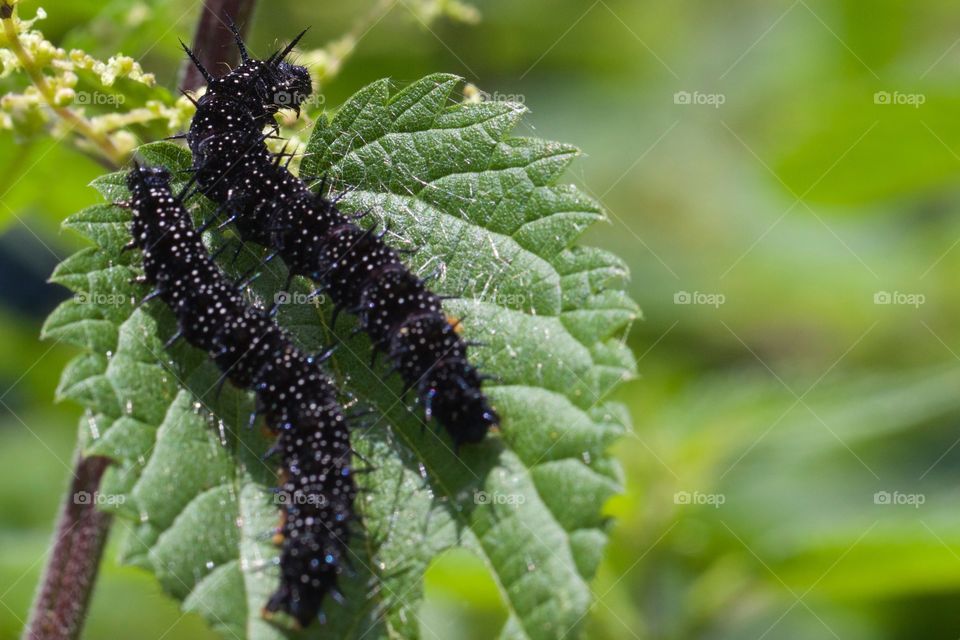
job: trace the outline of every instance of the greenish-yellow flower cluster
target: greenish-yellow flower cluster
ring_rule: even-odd
[[[149,124],[150,132],[168,136],[186,130],[196,108],[187,97],[175,99],[162,89],[155,89],[155,78],[129,56],[116,55],[103,62],[81,50],[65,50],[48,41],[33,25],[47,16],[41,7],[32,20],[21,19],[17,14],[18,0],[0,0],[0,80],[23,74],[30,82],[19,91],[9,91],[0,98],[0,129],[11,130],[19,140],[28,140],[43,134],[70,140],[80,148],[115,167],[122,165],[141,142],[134,132]],[[364,35],[394,7],[396,0],[379,0],[370,11],[359,18],[350,31],[322,48],[302,53],[299,61],[310,69],[318,89],[337,75]],[[414,19],[425,26],[441,18],[471,23],[480,19],[476,9],[458,0],[410,0],[406,5]],[[312,125],[310,115],[322,110],[323,99],[316,98],[305,106],[305,117],[281,119],[280,125],[288,135],[287,151],[294,154],[293,164],[298,163],[302,141],[296,133]],[[131,10],[130,23],[141,23],[149,18],[150,7],[140,3]],[[133,105],[128,90],[131,82],[151,89]]]
[[[109,164],[119,167],[140,142],[130,130],[130,126],[150,123],[164,128],[170,133],[185,129],[194,111],[192,103],[185,98],[174,100],[157,91],[158,98],[148,100],[143,104],[128,106],[125,94],[115,88],[119,80],[128,81],[151,87],[156,84],[153,74],[145,73],[139,64],[130,56],[116,55],[103,62],[81,50],[65,50],[48,41],[33,24],[47,16],[40,8],[33,19],[23,20],[16,14],[16,0],[0,0],[0,18],[4,26],[0,39],[0,79],[23,73],[31,83],[20,92],[7,92],[0,100],[0,128],[11,130],[21,140],[48,133],[60,138],[70,138],[81,148],[100,157]]]

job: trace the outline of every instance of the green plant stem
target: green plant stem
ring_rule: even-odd
[[[51,551],[24,635],[24,640],[74,640],[80,637],[112,518],[110,514],[97,510],[95,498],[104,472],[109,465],[109,459],[102,457],[84,457],[78,445],[70,489],[61,506]]]
[[[118,168],[124,161],[123,155],[106,134],[96,130],[86,118],[72,109],[56,104],[54,92],[43,73],[34,60],[22,45],[14,18],[14,7],[6,0],[0,2],[0,18],[9,48],[14,52],[24,70],[50,109],[66,122],[80,135],[86,138],[98,149],[113,168]]]

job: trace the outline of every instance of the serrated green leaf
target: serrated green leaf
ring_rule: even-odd
[[[130,213],[117,206],[100,204],[89,207],[67,218],[63,224],[64,228],[72,229],[95,243],[98,247],[111,254],[117,254],[130,237],[126,230],[130,220]]]
[[[437,285],[441,292],[474,298],[450,303],[452,315],[467,317],[466,334],[488,343],[477,355],[484,368],[501,377],[500,385],[488,389],[503,417],[502,433],[507,446],[524,462],[510,476],[539,478],[550,499],[532,488],[523,496],[537,499],[565,534],[551,552],[573,555],[569,532],[588,527],[592,532],[601,520],[598,507],[617,487],[603,461],[606,448],[623,430],[622,423],[598,421],[593,412],[617,381],[633,374],[633,359],[621,343],[610,338],[639,315],[635,304],[621,292],[606,288],[626,278],[624,263],[602,251],[570,247],[583,228],[601,217],[600,206],[575,188],[553,184],[578,151],[570,146],[507,136],[523,112],[520,106],[498,103],[455,105],[449,101],[459,79],[435,74],[390,97],[387,82],[376,83],[356,95],[330,122],[318,122],[302,170],[309,175],[324,175],[351,186],[343,207],[358,211],[370,209],[383,218],[402,243],[421,248],[413,263],[426,271],[435,261],[446,268]],[[523,588],[514,600],[509,582],[513,566],[481,550],[504,594],[511,616],[506,628],[518,637],[561,637],[565,613],[577,609],[578,595],[591,571],[568,580],[550,581],[550,593]],[[553,620],[542,623],[534,612],[525,617],[522,597],[541,597]],[[456,501],[458,493],[442,486],[443,470],[427,468],[430,491]],[[536,552],[538,541],[512,541],[513,560]],[[413,459],[425,459],[432,444],[412,437],[408,445]],[[571,473],[583,483],[551,483],[559,469]],[[475,530],[479,522],[463,511],[454,523]],[[532,521],[526,502],[515,510],[524,524]],[[483,485],[500,472],[500,466],[474,479]],[[617,419],[605,407],[595,414]],[[583,562],[585,568],[596,567],[596,560]]]
[[[105,353],[115,346],[117,338],[116,325],[106,318],[98,305],[84,304],[74,297],[62,303],[49,315],[44,324],[41,335],[45,339],[59,340],[94,352]]]
[[[554,184],[579,151],[569,145],[509,136],[525,110],[507,103],[453,104],[450,99],[460,79],[437,73],[391,96],[388,81],[375,82],[348,101],[331,121],[321,118],[310,140],[301,173],[351,187],[340,203],[346,211],[373,210],[367,222],[389,222],[391,244],[419,248],[410,265],[421,274],[438,269],[437,292],[461,297],[446,304],[449,315],[462,318],[465,336],[485,343],[472,351],[482,370],[498,377],[485,388],[503,419],[499,434],[455,454],[447,437],[422,422],[422,411],[403,398],[400,381],[387,375],[387,364],[369,365],[369,344],[349,318],[330,326],[331,308],[309,304],[283,306],[277,318],[307,350],[340,344],[329,367],[358,405],[373,408],[375,419],[354,429],[354,446],[374,468],[360,480],[366,493],[356,503],[364,532],[351,546],[357,576],[342,578],[347,606],[329,606],[327,627],[308,630],[306,637],[419,638],[423,572],[436,555],[458,545],[477,555],[489,570],[509,611],[502,638],[548,639],[574,636],[590,604],[589,584],[606,540],[602,503],[620,488],[620,469],[606,451],[627,425],[626,411],[605,401],[613,386],[635,372],[632,355],[618,338],[639,310],[618,287],[627,277],[623,262],[604,251],[573,246],[582,229],[603,216],[598,204],[573,187]],[[277,550],[269,540],[279,515],[271,493],[276,471],[261,460],[270,438],[246,427],[251,397],[228,386],[217,394],[218,373],[202,354],[182,345],[165,352],[161,343],[172,331],[169,312],[155,304],[134,312],[132,301],[144,293],[128,281],[136,273],[135,254],[118,254],[127,237],[122,209],[105,206],[83,211],[66,224],[98,245],[65,261],[53,278],[92,300],[110,287],[128,300],[95,312],[76,300],[63,304],[48,320],[45,333],[89,350],[65,371],[60,394],[83,402],[97,418],[89,425],[87,449],[118,461],[106,483],[127,498],[116,510],[133,521],[123,558],[155,572],[166,590],[224,634],[257,639],[292,637],[286,620],[264,621],[259,612],[275,586]],[[190,166],[189,153],[171,143],[154,143],[138,150],[144,160],[178,172]],[[272,264],[250,290],[251,299],[268,305],[287,278],[283,266]],[[108,201],[126,197],[122,174],[111,174],[93,182]],[[248,246],[233,273],[254,265],[261,251]],[[210,204],[195,203],[197,218],[210,214]],[[305,294],[311,285],[298,279],[292,289]],[[224,239],[208,233],[210,245]]]
[[[116,202],[120,201],[128,195],[124,175],[118,172],[106,174],[95,179],[89,185],[94,188],[100,193],[103,198],[109,202]]]

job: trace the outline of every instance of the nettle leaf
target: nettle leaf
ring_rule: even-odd
[[[358,479],[364,491],[356,503],[362,526],[351,546],[355,574],[342,579],[347,605],[329,604],[327,625],[294,633],[282,620],[264,621],[259,611],[276,585],[276,549],[269,539],[280,517],[272,493],[277,471],[260,460],[271,439],[261,428],[247,429],[251,394],[227,386],[217,392],[218,373],[204,355],[183,344],[164,350],[164,339],[174,332],[172,316],[160,303],[134,306],[145,291],[129,282],[139,269],[137,253],[121,253],[130,215],[113,205],[100,205],[74,215],[65,224],[96,244],[64,262],[53,278],[78,293],[49,316],[44,334],[85,349],[64,372],[59,394],[88,408],[80,427],[87,451],[116,460],[104,482],[105,505],[131,521],[123,559],[155,572],[164,588],[226,635],[249,638],[319,637],[414,638],[421,636],[422,575],[442,551],[461,546],[482,558],[499,588],[508,613],[501,638],[549,639],[574,636],[591,603],[589,584],[607,539],[601,505],[620,488],[620,470],[606,450],[627,426],[626,410],[605,400],[616,383],[634,374],[634,360],[620,338],[639,310],[619,288],[627,274],[623,262],[604,251],[572,246],[582,229],[602,216],[599,205],[576,189],[555,183],[579,151],[568,145],[510,136],[524,109],[508,103],[456,104],[450,98],[461,80],[451,75],[432,75],[391,96],[388,81],[374,83],[351,98],[331,120],[319,119],[300,173],[324,178],[341,192],[344,211],[372,211],[363,224],[387,224],[393,246],[418,249],[409,263],[423,275],[436,271],[435,290],[460,298],[447,301],[449,315],[463,319],[464,337],[484,343],[471,351],[481,370],[498,378],[485,387],[502,418],[501,431],[455,454],[447,435],[424,419],[386,363],[369,364],[370,345],[347,316],[331,327],[332,309],[321,301],[298,304],[312,286],[297,278],[277,318],[305,349],[341,345],[329,366],[345,391],[344,403],[372,409],[372,417],[354,427],[354,447],[374,469]],[[189,152],[170,143],[141,146],[141,158],[179,173],[190,165]],[[227,241],[244,250],[220,264],[235,275],[258,263],[265,249],[237,243],[228,232],[204,237],[211,249]],[[285,268],[272,262],[248,292],[252,303],[268,306],[286,281]],[[93,183],[109,201],[126,197],[121,174],[111,174]],[[213,215],[211,205],[198,199],[190,205],[197,220]]]

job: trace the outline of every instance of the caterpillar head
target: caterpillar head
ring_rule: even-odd
[[[281,60],[277,61],[272,58],[266,60],[248,59],[225,76],[210,79],[209,84],[208,95],[219,97],[240,105],[257,120],[270,118],[281,109],[289,108],[299,112],[300,106],[312,93],[312,85],[309,72],[306,68]]]
[[[236,25],[231,20],[228,25],[233,33],[241,58],[241,64],[224,76],[215,77],[207,71],[193,51],[181,42],[182,47],[207,81],[209,97],[215,95],[242,106],[260,125],[267,125],[275,112],[285,108],[294,109],[299,114],[300,105],[312,94],[312,85],[309,72],[305,67],[293,64],[286,59],[307,30],[302,32],[281,51],[275,53],[265,60],[256,59],[250,56]]]
[[[275,74],[274,81],[270,88],[270,96],[264,96],[265,100],[264,104],[268,103],[280,108],[291,108],[299,113],[300,105],[312,94],[312,84],[309,72],[305,67],[292,64],[285,61],[281,61],[274,66]]]
[[[425,401],[427,418],[436,418],[441,425],[453,425],[455,428],[446,427],[457,449],[464,444],[478,443],[484,440],[489,430],[499,425],[499,417],[480,389],[481,376],[463,360],[454,358],[439,362],[432,368],[421,383],[421,394]]]
[[[261,96],[264,100],[263,105],[269,104],[279,108],[291,108],[299,112],[299,105],[308,98],[312,92],[312,83],[308,70],[304,67],[286,61],[287,57],[306,32],[305,29],[293,39],[285,49],[272,55],[264,62],[271,73],[269,95]]]

